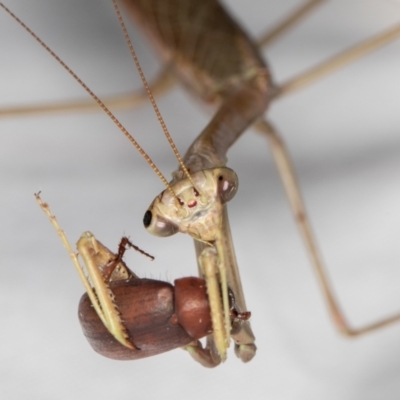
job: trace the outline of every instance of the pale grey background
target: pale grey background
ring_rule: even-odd
[[[84,230],[89,230],[113,249],[123,233],[158,258],[152,263],[132,253],[126,260],[139,275],[171,280],[196,273],[193,245],[190,239],[181,235],[168,239],[151,238],[142,227],[142,216],[150,201],[164,187],[136,152],[102,113],[1,120],[0,273],[0,395],[2,399],[172,399],[249,399],[392,400],[400,398],[400,324],[354,341],[338,336],[328,316],[285,199],[264,139],[251,132],[245,135],[229,154],[229,163],[240,177],[240,190],[230,207],[234,238],[249,309],[253,312],[252,324],[257,337],[258,355],[246,366],[231,353],[226,363],[213,370],[202,369],[181,350],[137,362],[115,362],[96,355],[84,340],[75,312],[82,288],[64,249],[32,196],[40,189],[73,243]],[[313,223],[336,289],[350,320],[357,326],[400,310],[399,187],[400,159],[400,41],[271,107],[270,116],[285,137],[293,155]],[[52,1],[8,0],[7,4],[62,56],[96,93],[103,95],[141,87],[108,0]],[[330,1],[265,53],[279,82],[351,45],[400,21],[400,2],[393,0]],[[86,96],[59,66],[4,13],[0,11],[0,100],[1,106]],[[158,102],[166,121],[182,153],[206,122],[209,116],[178,87]],[[150,105],[118,115],[167,175],[177,164],[158,126]],[[294,6],[298,1],[226,0],[236,16],[255,36]],[[135,30],[132,36],[147,75],[152,77],[160,67]]]

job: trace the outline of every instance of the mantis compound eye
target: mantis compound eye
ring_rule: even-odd
[[[147,210],[145,214],[143,219],[143,223],[145,227],[145,228],[149,227],[150,223],[151,225],[152,217],[152,212],[149,210]]]
[[[165,218],[158,215],[153,215],[152,210],[147,210],[144,216],[143,221],[144,225],[148,232],[156,236],[161,237],[165,237],[170,236],[178,232],[178,226],[172,222]]]
[[[224,170],[219,173],[217,185],[218,195],[222,202],[222,203],[226,203],[230,201],[235,195],[237,191],[238,187],[238,179],[236,173],[230,169],[224,168]]]

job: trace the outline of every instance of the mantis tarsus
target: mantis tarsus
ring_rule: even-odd
[[[286,133],[285,131],[284,133]],[[350,134],[350,133],[349,132],[349,134]],[[329,261],[329,260],[328,259],[328,261]],[[329,262],[329,264],[330,264],[330,263]]]

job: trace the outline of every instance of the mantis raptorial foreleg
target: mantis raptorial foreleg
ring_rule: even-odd
[[[115,255],[94,238],[90,232],[86,232],[82,235],[77,244],[78,253],[74,252],[67,238],[65,233],[60,227],[55,217],[52,213],[47,203],[43,203],[39,193],[34,195],[37,202],[49,219],[67,250],[80,279],[84,286],[86,291],[97,314],[103,323],[114,337],[123,345],[134,350],[135,347],[129,339],[126,329],[115,304],[112,293],[105,280],[101,266],[106,266],[114,259]],[[120,275],[123,279],[127,279],[132,276],[137,277],[128,269],[122,264],[113,266],[119,270]],[[79,254],[84,261],[90,281],[86,275],[78,259]]]
[[[230,267],[227,272],[228,274],[227,278],[230,283],[230,287],[235,294],[235,303],[237,308],[241,313],[247,310],[246,304],[235,253],[230,249],[233,249],[233,244],[228,215],[227,206],[225,206],[223,210],[223,223],[221,229],[221,237],[227,263]],[[247,362],[252,359],[256,351],[255,338],[250,326],[246,320],[237,319],[233,321],[230,334],[235,343],[235,353],[242,361]],[[198,257],[207,249],[207,245],[199,241],[195,241],[195,245],[196,253]],[[211,347],[215,346],[213,337],[208,337],[207,340],[208,344],[207,347]]]
[[[207,283],[207,290],[209,294],[209,299],[213,325],[213,338],[221,360],[225,360],[226,356],[226,349],[228,346],[227,340],[229,340],[229,333],[226,332],[226,327],[224,324],[224,311],[219,297],[220,289],[220,284],[217,273],[219,261],[217,251],[212,247],[206,247],[199,258],[199,263],[202,275],[205,279]]]

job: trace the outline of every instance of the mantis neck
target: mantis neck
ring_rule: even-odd
[[[241,86],[237,89],[228,97],[225,100],[209,123],[191,145],[185,155],[184,162],[187,168],[193,173],[205,169],[225,166],[227,161],[226,154],[229,149],[244,131],[254,123],[257,119],[261,117],[268,107],[270,96],[270,84],[269,77],[263,74],[259,74],[249,82]],[[179,168],[174,174],[174,181],[178,180],[182,178],[182,172]]]

